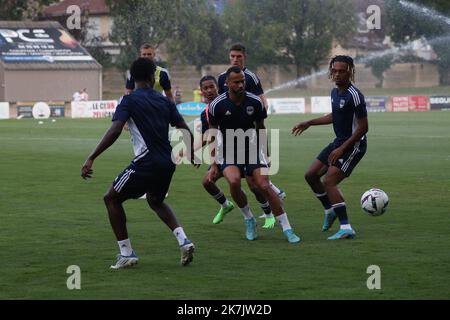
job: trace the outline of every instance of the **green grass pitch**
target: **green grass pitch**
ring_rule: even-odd
[[[149,208],[144,200],[132,200],[125,203],[130,237],[140,260],[136,268],[114,271],[109,269],[118,250],[107,216],[102,197],[114,178],[130,161],[133,155],[128,133],[124,132],[118,142],[94,162],[94,178],[86,182],[80,178],[80,168],[86,157],[109,126],[109,119],[89,120],[59,119],[55,122],[46,120],[40,126],[37,120],[0,120],[1,183],[0,188],[0,249],[3,259],[0,275],[0,299],[448,299],[450,295],[450,239],[449,235],[450,197],[450,112],[426,112],[422,113],[369,113],[368,152],[350,178],[341,185],[348,206],[350,221],[357,233],[357,239],[332,242],[325,240],[337,227],[326,233],[320,232],[323,216],[321,207],[304,180],[303,175],[313,159],[333,137],[332,126],[312,127],[299,137],[292,137],[290,131],[295,122],[315,116],[307,115],[270,116],[266,126],[280,129],[280,172],[271,180],[287,192],[285,207],[294,228],[303,240],[299,245],[288,244],[279,227],[264,231],[259,223],[259,240],[251,242],[245,240],[243,217],[237,208],[219,225],[211,224],[219,205],[203,190],[200,181],[207,167],[179,166],[174,176],[167,201],[173,208],[188,235],[197,245],[193,264],[184,268],[179,265],[179,249],[174,236]],[[390,202],[387,212],[381,217],[369,217],[359,209],[359,199],[363,192],[372,187],[381,188],[389,194]],[[81,290],[67,290],[67,268],[77,264],[81,270]],[[381,290],[369,290],[366,285],[370,264],[381,267]],[[247,191],[255,216],[261,213],[252,195]],[[224,180],[219,184],[229,196]]]

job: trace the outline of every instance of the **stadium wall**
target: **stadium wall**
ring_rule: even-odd
[[[420,87],[431,87],[439,85],[439,73],[436,65],[429,63],[403,63],[394,65],[388,70],[384,74],[383,88],[397,88]],[[263,84],[265,90],[274,87],[279,86],[292,80],[297,78],[294,65],[283,66],[275,65],[266,65],[258,68],[257,73]],[[363,64],[356,64],[356,85],[360,88],[364,89],[369,88],[375,88],[379,80],[373,76],[371,70]],[[326,75],[314,76],[304,82],[304,87],[319,89],[326,89],[330,88],[330,82]],[[327,70],[329,65],[322,65],[318,70]]]
[[[4,70],[4,96],[2,100],[11,102],[16,101],[38,101],[57,100],[70,101],[74,92],[81,89],[86,88],[90,99],[95,100],[101,99],[101,70],[63,70]]]

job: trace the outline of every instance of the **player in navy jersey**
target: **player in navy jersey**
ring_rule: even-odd
[[[259,97],[262,101],[267,111],[267,101],[262,87],[261,82],[255,73],[251,72],[245,65],[246,59],[246,49],[243,45],[238,43],[231,46],[229,52],[230,66],[236,66],[243,70],[245,77],[246,83],[245,90]],[[218,79],[218,83],[219,95],[225,92],[228,90],[226,82],[226,72],[224,72],[219,75]]]
[[[256,221],[248,205],[246,196],[241,187],[241,177],[247,175],[253,178],[257,187],[268,201],[277,220],[281,225],[284,233],[290,243],[300,243],[300,238],[296,236],[291,227],[288,218],[276,193],[271,187],[269,180],[263,169],[267,170],[268,165],[264,154],[259,146],[258,138],[260,131],[265,129],[264,120],[267,116],[266,110],[260,98],[249,92],[245,91],[245,76],[243,70],[235,65],[226,71],[226,82],[228,91],[218,96],[208,107],[209,128],[219,130],[221,134],[217,136],[217,143],[221,145],[216,151],[222,150],[221,154],[214,154],[215,160],[211,167],[211,175],[215,176],[221,172],[230,186],[230,193],[244,215],[246,228],[246,239],[251,240],[257,239]],[[267,137],[262,136],[265,142]],[[244,133],[239,136],[239,132]]]
[[[316,196],[321,202],[325,210],[325,216],[322,231],[330,229],[337,216],[340,223],[340,231],[327,239],[332,240],[352,238],[356,235],[350,224],[347,214],[345,201],[342,194],[338,188],[339,183],[349,176],[366,152],[367,146],[368,119],[364,95],[351,83],[354,82],[355,67],[352,57],[339,55],[331,59],[329,66],[329,77],[337,86],[331,91],[332,105],[332,112],[322,117],[299,123],[293,127],[292,132],[296,135],[300,134],[311,126],[332,124],[336,137],[317,157],[305,174],[305,178]]]
[[[156,65],[155,76],[155,84],[153,85],[153,89],[161,93],[168,97],[173,102],[175,102],[171,89],[171,83],[169,74],[167,69],[157,66]],[[151,45],[146,43],[140,47],[140,58],[147,58],[153,61],[155,56],[155,49]],[[126,93],[128,94],[132,92],[135,88],[135,81],[131,74],[128,72],[126,83]]]
[[[202,183],[205,189],[221,206],[219,211],[213,219],[213,224],[217,224],[223,221],[225,215],[234,209],[234,204],[226,198],[224,194],[216,184],[217,180],[224,176],[219,172],[214,177],[209,167],[203,178]],[[195,150],[202,148],[206,143],[207,140],[206,133],[209,128],[208,117],[208,110],[209,104],[218,96],[217,83],[216,79],[210,75],[206,75],[200,79],[200,89],[208,104],[205,110],[201,113],[200,118],[201,122],[200,126],[197,130],[201,130],[202,138],[201,144],[194,146]],[[257,187],[252,177],[246,176],[248,186],[255,196],[266,216],[263,228],[273,228],[275,223],[275,219],[273,215],[268,201]],[[180,157],[184,157],[182,153]]]
[[[129,199],[137,198],[146,193],[149,206],[156,212],[161,220],[170,228],[177,239],[181,250],[181,265],[188,265],[193,259],[194,245],[187,237],[170,207],[163,202],[176,167],[171,158],[172,149],[168,137],[168,126],[170,125],[190,131],[184,120],[172,102],[153,89],[155,65],[151,60],[144,58],[139,58],[132,65],[130,70],[136,82],[136,90],[130,94],[124,96],[117,107],[112,120],[112,125],[82,166],[81,175],[84,179],[90,178],[93,172],[92,168],[94,160],[114,143],[120,135],[126,122],[133,137],[135,157],[127,168],[117,176],[112,185],[105,195],[104,200],[109,216],[110,223],[117,239],[120,250],[116,263],[110,268],[117,269],[133,266],[138,262],[138,258],[132,248],[126,225],[126,216],[122,203]]]
[[[245,65],[247,56],[245,46],[239,43],[236,43],[231,46],[229,50],[229,58],[231,66],[236,66],[242,69],[244,73],[246,82],[245,90],[257,96],[261,99],[267,112],[268,107],[268,103],[263,91],[262,85],[260,80],[255,73],[251,72]],[[219,75],[218,80],[219,94],[225,93],[228,89],[226,83],[226,72]],[[271,186],[281,199],[286,198],[286,193],[271,182],[270,181]],[[270,219],[272,219],[270,215],[267,214],[260,217],[261,218],[265,218],[266,222]]]

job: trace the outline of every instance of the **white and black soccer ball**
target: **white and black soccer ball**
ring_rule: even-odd
[[[361,198],[360,204],[364,212],[371,216],[378,216],[384,214],[387,208],[389,201],[388,195],[382,190],[376,188],[372,188],[364,193]]]

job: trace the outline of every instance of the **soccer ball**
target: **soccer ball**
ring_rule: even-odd
[[[387,195],[382,189],[372,188],[364,193],[361,198],[361,207],[368,215],[373,216],[378,216],[383,214],[386,210],[388,205],[389,199]]]

